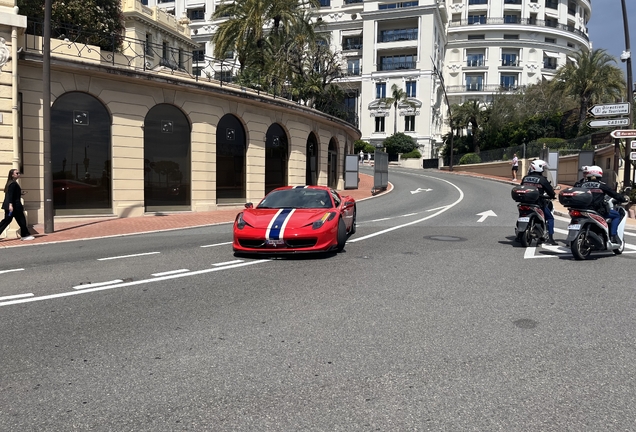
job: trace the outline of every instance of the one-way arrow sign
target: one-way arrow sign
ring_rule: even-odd
[[[629,103],[619,103],[615,104],[599,104],[592,107],[588,109],[588,113],[595,117],[600,117],[621,115],[625,115],[630,114],[631,108]]]
[[[414,191],[409,191],[412,193],[410,194],[415,194],[420,192],[425,191],[427,192],[433,190],[431,189],[423,189],[419,188]]]
[[[588,122],[588,126],[592,128],[598,128],[612,126],[625,126],[629,125],[630,121],[626,118],[618,118],[616,119],[594,120]]]
[[[483,222],[487,217],[492,216],[498,216],[492,210],[488,210],[477,214],[477,216],[481,216],[481,218],[476,222]]]

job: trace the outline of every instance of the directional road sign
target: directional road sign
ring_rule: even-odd
[[[588,126],[592,128],[598,128],[612,126],[624,126],[629,125],[629,119],[625,118],[618,118],[616,119],[594,120],[588,122]]]
[[[630,152],[630,160],[636,160],[636,152]]]
[[[631,141],[630,144],[630,146],[632,150],[636,149],[636,141]]]
[[[615,130],[610,133],[610,135],[614,138],[636,138],[636,130],[630,130],[626,129],[622,130],[618,129],[620,130]]]
[[[625,115],[630,114],[631,110],[630,104],[627,101],[626,103],[606,104],[599,104],[592,107],[588,109],[588,113],[595,117],[615,116],[620,115]]]

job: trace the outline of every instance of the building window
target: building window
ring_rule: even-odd
[[[413,55],[399,55],[397,56],[384,56],[380,58],[380,70],[384,71],[402,69],[415,69],[416,65]]]
[[[415,98],[416,96],[417,85],[416,81],[407,81],[406,84],[406,96],[408,97]]]
[[[386,83],[377,83],[376,86],[376,99],[379,99],[386,98]]]
[[[556,39],[554,38],[547,38],[546,36],[545,41],[546,43],[550,43],[554,44],[556,43]]]
[[[472,35],[469,34],[467,38],[469,40],[483,40],[485,39],[485,35],[484,34]]]
[[[412,1],[408,2],[403,2],[387,4],[380,4],[379,6],[379,10],[393,9],[400,8],[411,7],[415,7],[419,5],[417,1]]]
[[[152,41],[152,35],[148,33],[147,35],[146,33],[145,51],[145,54],[149,56],[153,56]]]
[[[330,0],[320,0],[320,6],[323,7],[329,7],[330,5]]]
[[[347,62],[347,71],[348,75],[356,75],[354,76],[360,75],[360,59],[348,59]]]
[[[205,50],[201,49],[199,50],[195,50],[192,52],[193,58],[193,62],[201,62],[205,61]]]
[[[188,9],[187,11],[188,17],[191,21],[204,20],[205,18],[205,8],[199,8],[195,9]]]
[[[519,39],[519,35],[517,34],[504,34],[503,39],[506,40],[517,40]]]
[[[488,0],[469,0],[469,5],[483,5],[488,4]]]
[[[557,19],[546,18],[544,22],[545,26],[554,28],[558,27],[558,23],[559,24]]]
[[[485,14],[481,14],[479,15],[468,15],[468,21],[467,21],[469,25],[474,24],[486,24],[486,16]]]
[[[375,117],[375,132],[384,132],[385,130],[385,117]]]
[[[502,66],[518,66],[518,61],[517,54],[511,53],[502,53]]]
[[[557,59],[552,57],[544,57],[543,62],[543,66],[545,69],[549,69],[553,70],[557,69]]]
[[[362,49],[363,46],[362,41],[362,37],[361,36],[357,36],[355,37],[348,37],[344,38],[342,48],[344,50],[358,50]]]
[[[391,42],[409,40],[418,40],[418,28],[409,28],[407,29],[398,29],[384,30],[380,32],[380,42]]]
[[[484,54],[482,53],[473,53],[471,54],[467,54],[467,67],[480,67],[484,66]]]
[[[519,5],[521,4],[521,0],[504,0],[504,4],[508,4]]]
[[[192,72],[194,76],[198,76],[198,77],[202,76],[202,67],[200,67],[196,66],[192,68]]]
[[[554,9],[558,9],[558,0],[545,0],[545,7],[547,8]]]
[[[415,131],[415,116],[405,116],[405,128],[404,130],[408,132],[412,132]]]
[[[483,89],[483,76],[481,75],[466,75],[466,91],[482,91]]]
[[[514,15],[508,14],[509,15],[504,15],[504,23],[513,24],[521,22],[518,15]]]
[[[507,90],[509,90],[513,89],[517,87],[518,78],[517,74],[509,74],[503,75],[502,73],[500,83],[501,87]]]
[[[166,42],[164,41],[162,45],[162,57],[163,59],[168,60],[168,55],[169,47],[168,42]]]

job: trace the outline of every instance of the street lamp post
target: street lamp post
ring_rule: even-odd
[[[632,108],[634,99],[632,85],[633,87],[631,61],[630,43],[628,21],[625,0],[621,0],[624,27],[626,52],[627,88],[627,95],[630,109],[629,120],[629,128],[633,127],[633,114],[631,108]],[[625,151],[623,188],[631,185],[631,170],[630,151],[626,143]]]

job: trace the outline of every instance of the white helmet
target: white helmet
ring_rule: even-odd
[[[597,166],[583,166],[582,169],[585,178],[594,177],[596,177],[601,178],[603,175],[603,171],[601,167]]]
[[[547,167],[548,165],[545,161],[537,159],[530,163],[530,172],[537,172],[541,173],[544,171],[544,167]]]

